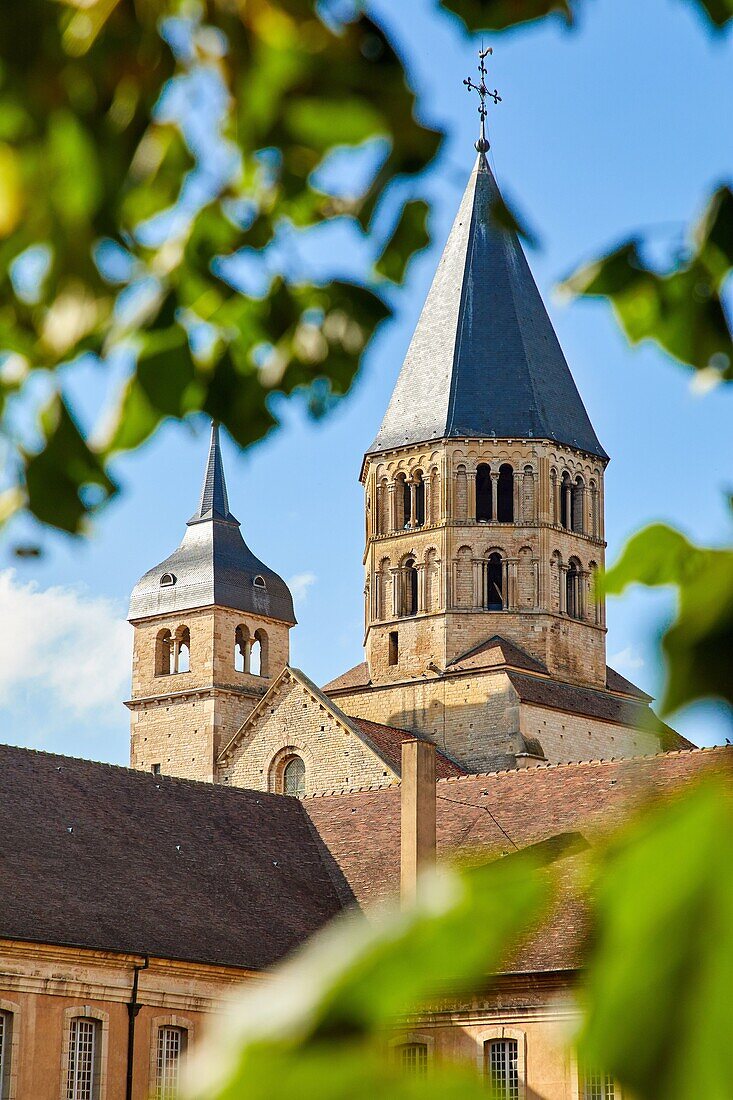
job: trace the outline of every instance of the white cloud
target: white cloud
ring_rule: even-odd
[[[287,583],[293,597],[295,603],[305,603],[309,590],[316,583],[317,579],[316,575],[312,572],[302,572],[291,577]]]
[[[644,667],[645,662],[642,656],[635,650],[633,646],[629,645],[609,658],[610,665],[618,670],[634,671]]]
[[[131,630],[113,602],[104,598],[92,598],[75,588],[55,587],[42,590],[34,583],[22,583],[14,570],[0,571],[0,618],[3,628],[0,632],[0,702],[10,704],[30,688],[42,689],[48,702],[79,716],[112,706],[117,707],[126,690],[131,666]]]

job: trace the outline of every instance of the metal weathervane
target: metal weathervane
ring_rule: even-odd
[[[481,132],[479,140],[475,144],[476,150],[484,156],[491,146],[486,136],[486,129],[485,122],[487,114],[486,99],[492,99],[495,105],[502,101],[497,89],[489,90],[486,84],[487,69],[485,62],[487,57],[493,54],[493,48],[489,47],[479,51],[479,62],[478,69],[480,76],[479,83],[474,82],[472,78],[466,78],[463,82],[469,91],[473,90],[478,93],[480,101],[478,109],[481,122]]]

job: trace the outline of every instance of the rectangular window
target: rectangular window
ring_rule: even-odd
[[[66,1100],[96,1100],[98,1088],[97,1058],[99,1025],[97,1021],[85,1018],[76,1018],[71,1020],[69,1038],[69,1053]]]
[[[169,1026],[159,1028],[158,1035],[156,1070],[156,1085],[155,1100],[173,1100],[178,1090],[181,1059],[185,1052],[186,1038],[186,1033],[184,1029]]]
[[[518,1041],[513,1039],[493,1040],[486,1044],[486,1068],[494,1097],[498,1100],[519,1100],[518,1051]]]
[[[161,763],[152,763],[151,766],[151,771],[153,775],[158,776],[161,774]]]
[[[13,1017],[10,1013],[0,1012],[0,1100],[6,1100],[9,1093],[10,1063],[11,1058],[12,1026]]]
[[[398,631],[393,631],[389,633],[389,648],[388,661],[389,665],[393,666],[398,664]]]
[[[400,1060],[402,1068],[407,1072],[419,1076],[424,1076],[427,1072],[427,1045],[423,1043],[409,1043],[400,1046]]]
[[[597,1070],[585,1068],[581,1071],[580,1090],[580,1100],[615,1100],[615,1087],[612,1077]]]

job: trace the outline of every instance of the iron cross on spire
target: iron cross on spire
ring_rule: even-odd
[[[496,89],[490,91],[486,84],[487,69],[486,64],[486,58],[493,54],[493,48],[489,47],[479,51],[479,61],[478,70],[481,78],[478,84],[469,77],[462,81],[469,91],[473,90],[478,93],[480,101],[478,109],[481,122],[481,130],[480,137],[476,144],[476,150],[484,156],[490,147],[486,134],[485,120],[487,115],[486,99],[490,97],[496,105],[503,100]]]

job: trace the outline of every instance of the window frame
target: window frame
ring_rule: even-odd
[[[9,1029],[3,1038],[2,1051],[0,1057],[0,1100],[16,1100],[18,1079],[21,1010],[20,1005],[14,1002],[0,998],[0,1014],[5,1020],[9,1019]]]
[[[107,1067],[109,1028],[109,1014],[88,1004],[67,1008],[64,1012],[64,1021],[61,1060],[60,1096],[66,1100],[68,1096],[68,1074],[70,1061],[72,1021],[77,1020],[91,1020],[97,1023],[95,1055],[95,1076],[92,1081],[92,1089],[91,1093],[93,1100],[106,1100],[107,1088]]]
[[[190,1051],[194,1040],[195,1029],[193,1022],[187,1017],[172,1014],[153,1018],[150,1022],[149,1048],[150,1052],[148,1090],[147,1095],[155,1099],[158,1095],[158,1056],[159,1034],[165,1028],[176,1029],[185,1033],[185,1043],[181,1052],[185,1058]]]
[[[390,1038],[388,1042],[389,1054],[390,1059],[396,1064],[402,1066],[401,1056],[403,1048],[413,1046],[423,1046],[426,1051],[426,1060],[424,1073],[415,1074],[418,1076],[428,1076],[432,1071],[435,1053],[435,1040],[432,1034],[422,1031],[410,1031]]]
[[[524,1030],[508,1026],[499,1026],[483,1029],[476,1034],[475,1038],[477,1045],[477,1068],[482,1080],[488,1081],[488,1075],[486,1071],[486,1045],[496,1041],[513,1040],[517,1042],[517,1056],[518,1100],[526,1100],[527,1094],[527,1076],[526,1072],[527,1058],[527,1036]]]
[[[580,1063],[576,1052],[572,1052],[571,1061],[571,1100],[583,1100],[584,1095],[583,1080],[585,1070]],[[618,1082],[612,1079],[613,1089],[613,1100],[624,1100],[623,1094]],[[604,1076],[612,1076],[608,1074]]]

